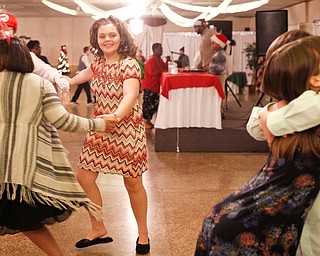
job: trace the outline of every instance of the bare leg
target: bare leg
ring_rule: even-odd
[[[49,230],[44,226],[38,230],[32,231],[23,232],[26,237],[27,237],[36,245],[48,255],[53,256],[62,256],[63,254],[54,238],[51,234]]]
[[[142,181],[142,176],[141,176],[137,178],[124,178],[124,183],[128,193],[130,200],[131,205],[136,221],[137,221],[139,237],[139,243],[142,244],[148,244],[148,240],[147,219],[147,195],[144,187]]]
[[[79,182],[89,199],[96,204],[100,206],[102,206],[102,199],[100,191],[96,183],[96,180],[98,176],[98,173],[81,169],[77,169],[76,176]],[[103,237],[107,234],[107,230],[102,220],[100,221],[99,221],[93,216],[89,213],[90,220],[92,225],[91,229],[86,237],[87,239],[92,240],[99,237]]]

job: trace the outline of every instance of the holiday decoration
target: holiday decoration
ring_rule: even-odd
[[[61,45],[60,55],[59,60],[58,58],[59,63],[57,68],[60,74],[65,75],[69,75],[70,73],[70,67],[68,63],[68,58],[67,54],[66,45]]]

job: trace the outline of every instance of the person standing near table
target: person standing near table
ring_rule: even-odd
[[[152,45],[153,55],[147,61],[144,67],[144,79],[142,80],[143,100],[142,111],[143,109],[143,117],[145,121],[145,125],[146,129],[152,129],[154,125],[151,122],[153,115],[157,112],[159,103],[160,85],[160,80],[162,73],[166,68],[166,64],[164,62],[161,58],[163,51],[162,45],[159,43],[155,43]]]
[[[200,46],[199,44],[200,58],[200,62],[196,64],[196,68],[199,69],[203,69],[203,70],[208,72],[211,59],[214,53],[214,51],[211,47],[211,37],[217,33],[216,30],[212,29],[209,28],[206,21],[203,19],[198,19],[194,24],[194,29],[197,34],[201,35]]]
[[[211,42],[211,46],[214,52],[213,56],[212,56],[210,64],[208,73],[212,74],[218,77],[224,92],[225,94],[225,83],[228,75],[227,56],[226,52],[225,50],[230,43],[230,42],[226,37],[226,36],[220,33],[215,35],[214,35],[210,38]],[[224,99],[221,103],[221,112],[223,118],[226,110],[226,99]]]
[[[185,54],[185,50],[183,46],[181,49],[180,47],[179,54],[180,54],[178,60],[176,61],[178,66],[178,68],[182,68],[189,67],[190,65],[189,61],[189,57]]]

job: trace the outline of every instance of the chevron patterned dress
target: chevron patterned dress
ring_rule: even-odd
[[[90,171],[121,175],[125,177],[133,178],[141,176],[147,169],[147,156],[145,126],[143,121],[141,108],[137,99],[130,113],[117,124],[115,129],[111,132],[105,133],[100,133],[88,132],[84,141],[79,160],[78,167]],[[123,84],[126,79],[135,78],[140,80],[140,71],[139,66],[136,60],[131,58],[127,58],[111,64],[108,64],[104,58],[96,56],[91,65],[93,75],[91,87],[96,97],[96,102],[94,112],[94,116],[115,112],[123,98]]]

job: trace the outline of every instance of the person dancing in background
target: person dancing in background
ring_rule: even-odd
[[[38,40],[31,40],[27,43],[27,47],[28,47],[30,52],[32,52],[39,58],[44,62],[49,65],[51,66],[51,64],[49,62],[47,57],[43,55],[41,55],[42,49],[42,47],[40,45],[40,41]]]
[[[144,77],[144,67],[146,59],[145,58],[142,53],[142,50],[138,48],[136,54],[136,56],[135,57],[139,65],[140,69],[140,87],[139,92],[142,93],[141,85],[141,81]]]
[[[72,132],[83,132],[89,130],[93,130],[101,132],[107,132],[115,126],[111,122],[101,119],[87,119],[68,113],[61,104],[53,84],[46,80],[32,73],[34,66],[30,53],[24,42],[17,38],[11,38],[5,24],[0,22],[1,31],[0,38],[0,135],[1,139],[0,154],[0,235],[13,234],[21,232],[48,255],[59,256],[63,254],[46,225],[64,221],[77,209],[81,206],[85,206],[95,218],[100,218],[101,208],[90,201],[76,179],[70,162],[67,157],[67,153],[60,140],[56,129]]]
[[[94,22],[90,30],[90,44],[97,52],[90,66],[78,74],[70,80],[70,85],[79,84],[92,79],[91,87],[96,97],[96,103],[94,109],[94,115],[101,115],[117,125],[112,132],[104,134],[88,132],[81,151],[76,176],[89,198],[96,204],[102,206],[102,197],[96,182],[99,173],[117,174],[123,176],[123,180],[129,196],[132,209],[138,225],[138,237],[136,241],[136,253],[145,254],[150,251],[150,245],[147,226],[147,195],[143,183],[142,174],[148,169],[147,161],[146,135],[141,108],[138,102],[140,71],[139,66],[135,58],[137,47],[125,23],[113,16],[100,19]],[[76,243],[76,247],[80,248],[87,247],[102,242],[107,235],[108,231],[103,221],[97,221],[89,211],[91,223],[91,229],[85,238]]]
[[[78,105],[79,103],[77,101],[80,95],[82,90],[85,90],[86,95],[87,99],[87,105],[94,105],[91,98],[91,91],[90,84],[87,80],[87,82],[78,85],[78,86],[71,100],[71,104],[73,104]],[[77,73],[85,69],[90,65],[89,61],[90,49],[87,45],[83,49],[83,53],[80,58],[79,60],[78,69]]]
[[[311,129],[286,137],[278,137],[273,141],[270,154],[266,165],[255,175],[241,186],[236,192],[231,194],[214,206],[203,222],[202,230],[199,235],[196,248],[195,255],[288,255],[295,255],[296,253],[304,222],[304,218],[311,206],[319,191],[320,157],[319,125]],[[263,86],[266,93],[279,101],[289,102],[296,98],[308,88],[320,92],[320,37],[313,36],[304,38],[283,46],[273,53],[266,65],[263,80]],[[282,106],[284,102],[272,105],[274,109]]]
[[[67,78],[63,77],[58,71],[58,70],[52,67],[48,64],[47,64],[37,57],[37,56],[34,52],[30,52],[34,65],[34,68],[33,73],[34,73],[44,78],[49,80],[51,83],[56,84],[58,88],[61,92],[65,92],[69,91],[70,87]],[[18,24],[16,19],[14,15],[7,13],[0,13],[0,21],[1,21],[7,25],[9,29],[10,36],[15,37],[17,30]]]

